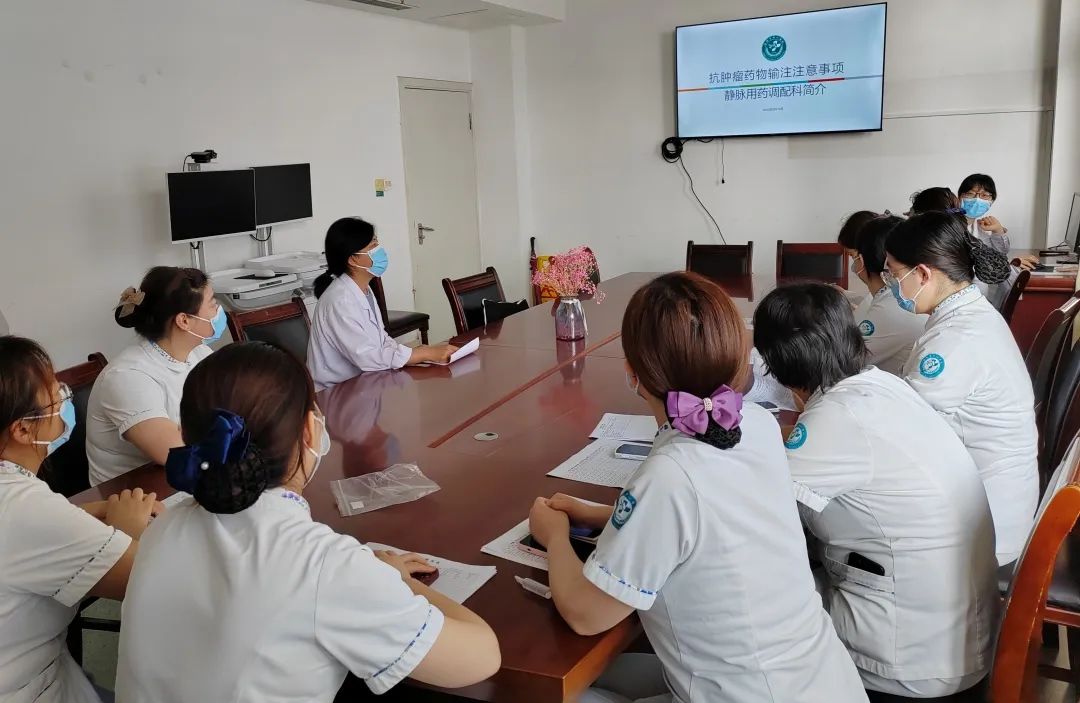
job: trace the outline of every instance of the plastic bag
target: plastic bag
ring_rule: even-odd
[[[384,470],[346,479],[331,482],[331,488],[340,514],[345,517],[372,511],[393,505],[414,501],[440,489],[438,485],[422,473],[416,464],[396,464]]]

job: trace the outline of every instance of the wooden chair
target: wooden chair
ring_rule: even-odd
[[[1037,425],[1042,436],[1047,403],[1054,373],[1061,359],[1068,334],[1080,308],[1080,297],[1074,296],[1060,307],[1052,311],[1043,322],[1025,358],[1025,362],[1032,381],[1035,403]]]
[[[1025,270],[1020,272],[1011,286],[1009,291],[1001,305],[1000,312],[1007,323],[1010,323],[1018,302],[1027,286],[1031,276],[1029,271]]]
[[[1074,438],[1063,462],[1052,476],[1036,517],[1034,529],[1017,564],[1007,596],[1005,612],[999,635],[991,677],[991,700],[995,703],[1025,703],[1038,700],[1038,674],[1070,682],[1074,681],[1077,672],[1039,664],[1044,624],[1063,624],[1072,628],[1080,627],[1080,610],[1064,610],[1057,604],[1062,598],[1054,592],[1063,588],[1062,572],[1076,591],[1069,563],[1077,564],[1078,548],[1070,544],[1077,541],[1071,534],[1080,514],[1080,443]]]
[[[385,298],[385,293],[380,278],[376,277],[371,280],[370,287],[379,307],[384,326],[389,336],[395,338],[414,331],[419,331],[422,344],[428,344],[428,335],[430,316],[426,313],[411,311],[388,310]]]
[[[753,241],[749,242],[745,245],[696,245],[692,240],[687,242],[686,270],[698,273],[712,279],[726,279],[751,276],[753,263]]]
[[[47,458],[41,477],[53,491],[69,497],[89,488],[89,467],[85,449],[87,407],[90,394],[96,379],[107,365],[106,357],[99,352],[88,355],[87,362],[56,372],[57,379],[70,387],[76,414],[76,425],[69,440]]]
[[[849,258],[845,249],[838,243],[807,243],[787,244],[778,239],[776,258],[776,279],[778,284],[785,282],[813,280],[837,285],[846,289],[848,285]]]
[[[229,329],[235,341],[260,341],[267,342],[286,349],[302,361],[306,361],[306,356],[310,333],[310,321],[302,298],[296,297],[286,303],[250,311],[227,311],[227,320]]]
[[[507,301],[496,270],[488,266],[484,272],[463,278],[454,280],[447,278],[442,279],[442,284],[447,296],[458,334],[463,334],[468,331],[484,325],[483,300]]]

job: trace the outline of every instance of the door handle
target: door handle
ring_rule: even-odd
[[[426,238],[425,232],[434,232],[435,228],[425,226],[421,223],[417,223],[418,241],[422,246]]]

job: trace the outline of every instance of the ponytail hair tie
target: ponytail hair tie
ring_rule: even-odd
[[[705,435],[708,428],[710,417],[722,429],[732,431],[738,427],[742,419],[741,411],[743,403],[743,396],[726,385],[722,385],[708,397],[699,398],[692,394],[680,391],[669,391],[666,398],[666,409],[673,428],[685,434],[692,436]]]
[[[117,305],[120,309],[118,318],[123,318],[128,316],[133,313],[138,306],[141,305],[145,298],[145,292],[129,287],[123,292]]]
[[[240,461],[251,447],[250,434],[246,431],[244,419],[229,411],[217,409],[209,431],[198,444],[171,449],[165,465],[167,481],[176,490],[194,494],[201,472],[227,463]]]

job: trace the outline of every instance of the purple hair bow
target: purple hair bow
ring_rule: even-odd
[[[710,397],[699,398],[692,394],[679,391],[671,391],[667,393],[666,406],[667,414],[672,420],[673,428],[691,436],[703,434],[707,431],[709,416],[721,427],[730,431],[739,425],[742,419],[741,410],[743,403],[743,395],[722,384]]]
[[[194,494],[200,473],[213,465],[223,464],[230,460],[237,461],[247,452],[250,444],[250,435],[246,430],[243,418],[231,412],[218,409],[215,413],[209,432],[199,444],[170,449],[165,467],[167,480],[172,488]]]

